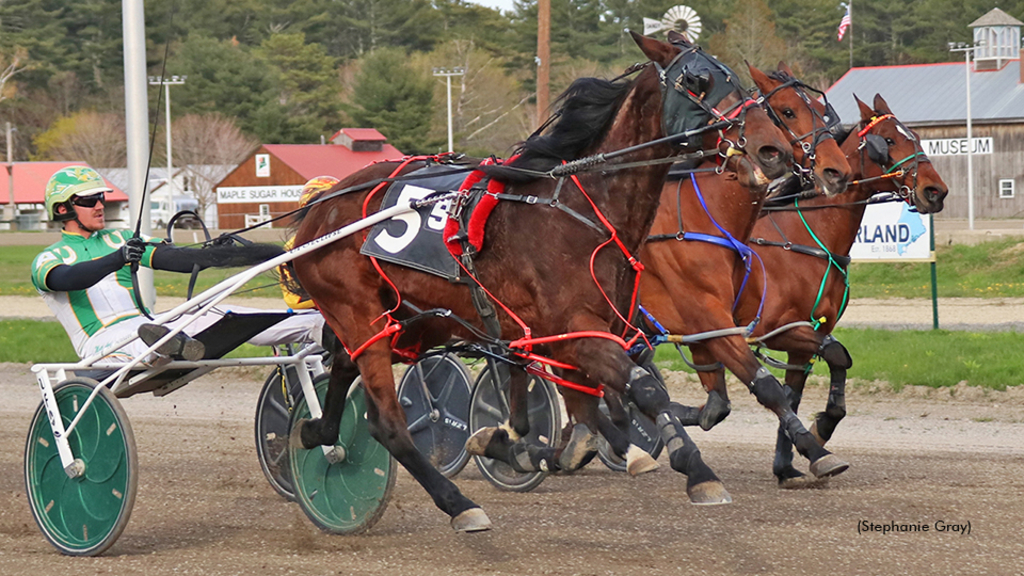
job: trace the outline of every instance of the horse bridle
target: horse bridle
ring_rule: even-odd
[[[921,162],[931,162],[924,152],[917,137],[892,114],[889,113],[875,116],[868,120],[861,120],[861,124],[867,123],[857,134],[860,141],[858,148],[861,162],[861,166],[865,166],[865,156],[885,171],[881,176],[862,179],[854,183],[862,183],[879,179],[900,178],[900,187],[895,191],[890,191],[898,196],[909,205],[913,206],[913,194],[917,187],[918,181],[918,169]],[[896,125],[897,130],[913,143],[915,149],[914,153],[898,161],[893,162],[889,152],[889,145],[882,136],[872,134],[871,130],[886,120],[892,120]],[[909,171],[913,179],[913,186],[907,186],[908,169],[900,168],[909,162],[913,162]]]
[[[794,163],[794,168],[803,182],[811,182],[810,174],[813,172],[816,158],[815,151],[818,144],[827,139],[835,139],[835,135],[840,127],[840,120],[823,92],[807,85],[796,78],[788,77],[788,79],[768,92],[760,95],[757,100],[769,116],[778,127],[785,130],[792,137],[789,142],[791,145],[799,143],[804,153],[804,160],[809,161],[806,167],[803,161]],[[782,90],[790,87],[794,89],[812,114],[812,124],[811,131],[798,136],[782,119],[772,107],[769,101],[772,96]],[[825,113],[821,114],[813,107],[811,98],[807,95],[806,90],[817,92],[824,101]],[[822,126],[817,126],[820,119]]]

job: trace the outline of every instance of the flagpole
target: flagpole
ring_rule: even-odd
[[[848,31],[850,39],[849,48],[849,68],[852,69],[853,65],[853,37],[852,30],[853,26],[852,21],[852,4],[853,0],[848,0],[848,10],[850,17],[850,21],[849,26],[850,30]]]

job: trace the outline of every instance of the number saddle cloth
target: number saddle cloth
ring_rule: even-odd
[[[453,200],[444,200],[392,218],[372,227],[360,251],[364,255],[443,277],[452,282],[469,282],[457,259],[464,256],[463,248],[467,246],[466,255],[476,254],[482,247],[486,221],[504,190],[505,182],[489,179],[481,170],[474,170],[467,176],[464,169],[453,170],[450,165],[429,165],[404,176],[402,180],[389,185],[380,210],[392,207],[400,203],[424,198],[439,191],[459,191],[460,195]]]

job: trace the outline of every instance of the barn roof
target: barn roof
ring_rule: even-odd
[[[307,179],[323,175],[328,175],[343,178],[376,161],[400,159],[403,155],[400,151],[390,144],[383,144],[382,151],[366,151],[356,152],[343,145],[326,144],[322,145],[276,144],[265,144],[264,149]]]
[[[45,185],[54,172],[67,166],[76,165],[89,165],[81,161],[56,161],[52,162],[13,162],[14,201],[16,204],[43,203],[45,194]],[[6,174],[0,173],[0,204],[9,204],[10,196],[9,180]],[[106,195],[112,201],[127,201],[128,197],[121,188],[104,177],[105,182],[114,190]]]
[[[965,64],[961,62],[933,64],[852,68],[826,92],[829,101],[845,124],[851,124],[859,119],[859,111],[852,96],[856,95],[864,102],[870,104],[875,94],[880,93],[900,119],[910,125],[933,125],[966,123],[966,109]],[[1024,85],[1021,81],[1021,60],[1010,60],[1001,70],[971,71],[972,122],[981,124],[1024,122]]]

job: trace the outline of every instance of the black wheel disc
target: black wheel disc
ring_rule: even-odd
[[[465,445],[469,437],[469,408],[472,391],[470,376],[460,359],[452,354],[426,357],[408,368],[403,377],[398,390],[399,401],[405,412],[408,429],[418,450],[446,477],[453,477],[463,469],[469,458]]]

